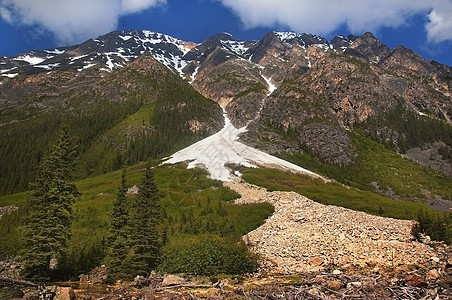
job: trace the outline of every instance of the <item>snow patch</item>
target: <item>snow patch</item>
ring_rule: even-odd
[[[63,50],[56,49],[52,50],[46,50],[45,52],[49,53],[50,54],[55,54],[59,55],[65,53],[65,51]]]
[[[190,78],[189,84],[192,84],[195,79],[196,75],[197,75],[199,70],[199,66],[198,66],[191,75]]]
[[[9,78],[13,78],[19,75],[19,73],[15,73],[11,74],[3,74],[1,75]]]
[[[311,68],[312,66],[311,61],[309,56],[305,56],[305,58],[308,62],[308,67]]]
[[[228,40],[226,41],[221,41],[221,43],[224,47],[233,52],[239,56],[243,56],[243,54],[250,48],[245,46],[245,42],[234,41],[232,40]]]
[[[12,67],[14,68],[8,69],[0,70],[0,73],[6,73],[11,71],[15,69],[17,69],[17,67]]]
[[[294,32],[275,32],[275,34],[282,42],[286,42],[290,40],[292,40],[298,37],[298,34]]]
[[[264,76],[261,73],[261,75],[264,79],[269,87],[268,89],[269,93],[267,93],[267,96],[269,96],[276,90],[276,86],[271,82],[271,78],[268,78]]]
[[[24,56],[19,56],[14,60],[20,61],[24,61],[30,64],[31,65],[35,65],[40,63],[47,59],[45,58],[35,57],[28,55],[22,55]]]
[[[128,35],[126,36],[119,36],[122,40],[126,41],[132,38],[132,36]]]
[[[190,161],[187,168],[194,168],[198,166],[202,166],[206,168],[213,179],[224,181],[231,181],[233,176],[225,165],[231,163],[241,165],[246,167],[269,166],[279,167],[288,170],[305,173],[316,176],[318,175],[310,171],[288,162],[238,142],[239,134],[247,131],[245,127],[238,129],[233,126],[223,109],[224,113],[225,125],[223,129],[217,133],[175,153],[167,160],[162,164],[174,164],[179,162]],[[239,176],[240,172],[234,175]]]
[[[89,64],[84,66],[84,67],[77,69],[78,72],[80,72],[86,69],[96,65],[97,64],[91,63]]]
[[[35,65],[34,67],[38,68],[42,68],[46,70],[51,70],[59,66],[61,64],[59,63],[53,63],[55,64],[41,65]]]
[[[72,56],[71,61],[74,61],[85,57],[89,55],[87,54],[85,55],[84,55],[73,57]]]

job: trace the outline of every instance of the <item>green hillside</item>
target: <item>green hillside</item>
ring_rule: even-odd
[[[50,143],[55,137],[62,123],[66,123],[78,142],[79,162],[78,178],[83,178],[90,175],[97,175],[120,168],[123,163],[133,164],[143,160],[168,154],[190,144],[219,130],[223,121],[221,109],[217,104],[201,95],[179,77],[146,55],[122,70],[114,73],[91,84],[74,86],[70,93],[57,94],[59,100],[54,102],[55,94],[29,99],[30,104],[25,118],[14,117],[16,110],[2,111],[2,118],[15,118],[16,121],[0,127],[0,194],[5,195],[27,189],[28,183],[33,180],[36,168]],[[48,86],[43,83],[35,93],[47,90]],[[61,80],[67,80],[61,72]],[[40,110],[35,107],[45,107]]]
[[[231,240],[237,242],[242,235],[258,227],[272,213],[273,207],[269,204],[253,204],[236,206],[231,201],[240,195],[223,186],[221,182],[208,179],[205,171],[198,169],[187,170],[182,164],[178,166],[154,167],[155,181],[158,187],[160,196],[161,216],[159,228],[160,232],[164,237],[161,242],[169,251],[174,252],[181,243],[190,240],[192,244],[203,235],[212,235],[214,240],[220,239],[226,243]],[[88,271],[92,268],[106,262],[107,249],[112,203],[116,196],[121,178],[121,171],[113,171],[100,176],[92,177],[76,182],[77,188],[82,194],[81,199],[74,204],[72,232],[72,237],[69,242],[69,265],[73,266],[68,275],[75,276]],[[0,197],[0,206],[11,205],[18,205],[20,209],[0,219],[0,257],[16,256],[22,248],[22,230],[24,223],[24,216],[27,210],[26,192]],[[139,164],[129,168],[127,177],[128,187],[139,184],[143,175],[145,164]],[[135,195],[129,195],[129,199],[132,203]],[[170,262],[166,262],[167,268],[174,266]]]

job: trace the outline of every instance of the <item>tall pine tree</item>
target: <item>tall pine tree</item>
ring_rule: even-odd
[[[158,232],[159,216],[159,199],[157,186],[155,185],[153,173],[149,165],[146,170],[137,195],[135,203],[131,209],[130,222],[130,243],[132,250],[128,258],[128,264],[129,272],[132,276],[137,275],[147,275],[156,266],[157,262],[159,246],[159,236]]]
[[[109,274],[115,279],[123,277],[126,272],[124,269],[124,261],[128,252],[128,232],[127,228],[129,220],[129,212],[130,206],[127,198],[126,175],[127,173],[125,168],[122,173],[121,184],[118,191],[116,200],[113,204],[113,210],[111,220],[110,243],[110,253]]]
[[[71,172],[74,166],[74,159],[76,154],[75,147],[72,145],[67,126],[63,126],[57,141],[44,157],[39,167],[35,181],[31,186],[33,191],[28,200],[28,215],[24,233],[25,241],[22,256],[24,263],[23,276],[35,281],[48,281],[64,263],[67,250],[67,242],[71,235],[71,225],[72,205],[80,195],[74,184],[70,182]]]

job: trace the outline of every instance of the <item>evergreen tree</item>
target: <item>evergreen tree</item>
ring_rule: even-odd
[[[113,204],[113,210],[111,218],[110,243],[110,260],[109,273],[115,278],[119,278],[124,271],[122,266],[127,255],[127,239],[128,241],[127,227],[129,220],[129,206],[126,194],[127,190],[126,184],[127,182],[126,177],[127,173],[125,168],[122,173],[121,184],[118,191],[116,200]]]
[[[131,230],[130,235],[130,244],[132,247],[132,252],[128,258],[128,266],[132,275],[144,275],[149,274],[152,269],[156,266],[159,246],[159,237],[158,230],[159,218],[158,189],[154,182],[154,178],[151,168],[148,166],[138,192],[134,206],[132,207],[130,219]]]
[[[75,150],[69,137],[67,126],[63,126],[59,137],[56,143],[44,157],[39,167],[35,181],[32,185],[33,191],[28,200],[28,215],[24,235],[25,239],[24,250],[22,256],[24,263],[23,276],[36,281],[46,281],[51,279],[53,274],[64,265],[67,249],[67,242],[71,235],[71,224],[72,206],[79,195],[77,188],[70,180],[71,172],[74,166]]]

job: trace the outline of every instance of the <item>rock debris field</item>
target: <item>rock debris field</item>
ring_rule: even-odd
[[[439,259],[431,247],[413,240],[411,233],[413,221],[393,219],[375,216],[335,206],[322,205],[294,192],[269,192],[262,188],[237,181],[223,183],[243,196],[236,200],[237,204],[269,202],[275,206],[275,212],[263,225],[243,237],[246,244],[255,252],[260,254],[264,259],[263,270],[285,274],[303,272],[320,271],[325,266],[334,266],[339,270],[361,270],[376,271],[380,268],[394,268],[402,265],[425,266],[437,263]]]

